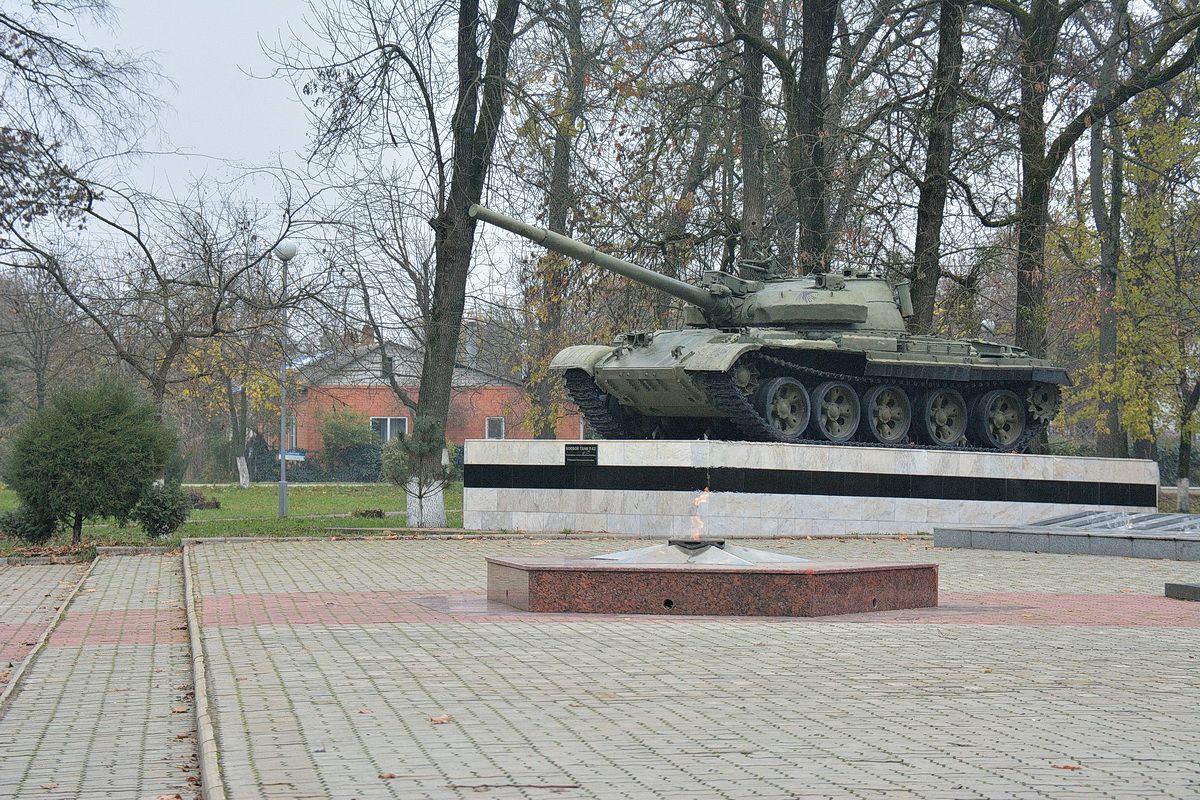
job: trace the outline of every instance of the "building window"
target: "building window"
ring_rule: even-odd
[[[292,416],[289,421],[288,434],[288,442],[287,449],[294,450],[298,450],[298,424],[295,416]]]
[[[393,439],[406,435],[408,431],[408,417],[372,417],[370,421],[373,432],[384,443]]]
[[[490,417],[486,418],[485,437],[488,439],[504,439],[506,434],[504,417]]]

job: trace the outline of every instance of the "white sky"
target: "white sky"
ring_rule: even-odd
[[[274,43],[290,27],[302,32],[305,0],[115,0],[117,15],[114,32],[101,36],[123,49],[152,57],[175,87],[164,83],[157,93],[167,105],[160,117],[163,141],[146,140],[146,148],[180,150],[187,154],[148,158],[133,177],[140,189],[183,192],[193,176],[222,173],[223,166],[211,159],[233,160],[248,165],[267,165],[282,157],[285,164],[299,164],[310,127],[304,110],[287,80],[268,77],[273,69],[261,43]]]

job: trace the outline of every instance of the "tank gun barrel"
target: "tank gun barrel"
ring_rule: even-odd
[[[471,216],[526,238],[560,254],[597,266],[643,284],[659,289],[707,311],[713,311],[719,308],[723,300],[706,290],[661,274],[608,254],[599,251],[594,247],[554,232],[544,229],[476,204],[471,206],[468,211]]]

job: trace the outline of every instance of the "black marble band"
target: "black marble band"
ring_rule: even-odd
[[[1157,485],[1106,482],[794,470],[660,466],[626,467],[622,466],[473,464],[464,465],[464,487],[477,488],[536,489],[576,489],[701,491],[706,487],[713,491],[773,494],[793,494],[852,497],[871,497],[1156,507]]]

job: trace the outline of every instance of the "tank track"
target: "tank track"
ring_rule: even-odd
[[[564,375],[564,382],[569,394],[591,428],[606,439],[626,439],[631,437],[623,419],[612,413],[606,394],[599,389],[591,375],[581,369],[568,369]]]
[[[798,437],[794,438],[782,438],[755,409],[747,396],[733,382],[732,373],[689,373],[705,390],[713,404],[725,412],[725,416],[749,439],[760,441],[780,441],[797,443],[830,444],[827,440]],[[850,384],[867,385],[878,383],[879,379],[816,369],[755,351],[743,357],[779,368],[793,377],[803,377],[825,381],[842,381]],[[1031,423],[1018,441],[1004,450],[966,445],[932,446],[937,449],[988,452],[1024,452],[1035,439],[1048,427],[1048,423]],[[905,389],[913,397],[923,391],[944,386],[944,382],[916,379],[895,379],[887,382]],[[1010,384],[1003,381],[972,381],[955,388],[967,396],[998,388],[1009,388]],[[913,444],[885,444],[874,442],[852,440],[842,445],[865,447],[921,447]]]
[[[689,376],[703,388],[712,404],[724,412],[724,416],[748,441],[768,441],[828,445],[828,440],[802,437],[788,438],[780,436],[754,408],[748,397],[734,384],[731,372],[717,373],[689,372]],[[589,374],[579,369],[567,370],[565,380],[569,392],[591,427],[607,439],[631,439],[631,434],[624,421],[612,413],[602,392]],[[805,366],[760,352],[746,354],[743,358],[768,364],[792,376],[825,381],[835,380],[860,385],[876,383],[876,378],[827,371]],[[1029,423],[1021,438],[1005,450],[967,445],[927,446],[942,450],[985,452],[1023,452],[1048,428],[1048,423]],[[943,386],[944,382],[916,379],[897,379],[889,382],[907,390],[912,397],[923,391]],[[1011,387],[1007,381],[971,381],[963,384],[959,389],[966,395],[978,394],[993,389]],[[866,441],[852,440],[839,445],[861,447],[927,447],[919,444],[885,444]]]

